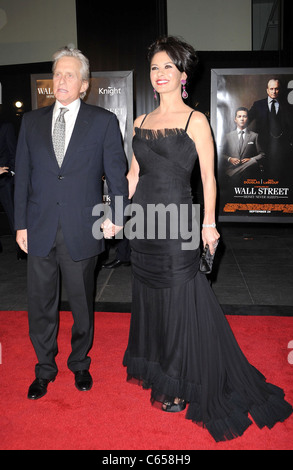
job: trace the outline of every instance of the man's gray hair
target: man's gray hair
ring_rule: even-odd
[[[90,71],[89,60],[83,55],[81,51],[75,48],[71,48],[66,46],[58,50],[53,56],[53,64],[52,69],[54,74],[58,60],[64,57],[73,57],[79,60],[81,65],[81,76],[83,81],[85,81],[89,82],[90,78]],[[86,95],[86,91],[82,93],[81,93],[80,97],[82,98]]]

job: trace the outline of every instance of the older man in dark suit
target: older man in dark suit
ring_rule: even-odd
[[[266,154],[266,177],[278,179],[282,178],[290,182],[292,181],[293,159],[293,106],[288,103],[285,98],[281,96],[281,84],[278,78],[273,78],[268,81],[267,88],[267,97],[254,102],[249,112],[249,120],[253,128],[259,135],[260,143]]]
[[[56,360],[57,348],[59,286],[59,270],[61,273],[70,303],[74,321],[72,331],[72,351],[68,359],[68,367],[75,375],[75,386],[82,391],[89,390],[93,384],[89,369],[91,360],[88,355],[93,339],[93,309],[94,271],[98,254],[104,251],[104,240],[100,237],[94,238],[92,231],[93,223],[92,211],[95,206],[102,203],[102,175],[106,176],[115,220],[103,222],[106,237],[116,233],[123,225],[123,214],[115,212],[115,200],[119,197],[123,202],[122,207],[128,203],[128,187],[126,177],[127,166],[117,119],[115,115],[101,108],[85,104],[80,98],[84,96],[89,85],[89,62],[79,50],[65,48],[55,53],[53,67],[53,88],[56,101],[54,105],[36,110],[24,115],[19,137],[16,158],[15,221],[19,246],[28,253],[28,295],[30,335],[38,360],[35,371],[36,378],[29,388],[28,399],[38,399],[47,392],[48,383],[54,380],[57,374]]]

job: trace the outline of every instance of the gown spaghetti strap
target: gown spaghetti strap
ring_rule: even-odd
[[[192,207],[192,198],[190,184],[191,173],[198,157],[194,143],[187,133],[191,112],[185,129],[171,129],[151,130],[142,128],[143,121],[140,128],[136,128],[133,143],[134,152],[140,168],[139,180],[133,201],[144,209],[144,237],[131,239],[132,256],[132,312],[128,344],[122,364],[127,368],[128,380],[136,381],[151,390],[152,402],[173,401],[176,396],[188,403],[186,418],[207,429],[216,441],[230,440],[239,436],[252,424],[251,417],[260,428],[272,428],[275,423],[284,421],[292,414],[292,407],[284,398],[284,391],[273,384],[267,383],[265,378],[254,366],[249,363],[240,348],[205,275],[199,272],[199,248],[182,250],[182,243],[186,242],[186,235],[178,230],[176,239],[172,230],[166,230],[166,236],[163,240],[158,236],[147,238],[147,212],[148,204],[175,204],[179,210],[182,204]]]

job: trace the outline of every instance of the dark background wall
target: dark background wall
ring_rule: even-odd
[[[146,57],[147,48],[157,37],[167,34],[167,0],[150,0],[140,3],[134,0],[119,3],[115,2],[110,8],[101,10],[96,0],[76,0],[78,47],[85,52],[90,61],[92,71],[134,70],[134,114],[138,115],[152,110],[154,106],[153,94],[149,80],[149,69]]]

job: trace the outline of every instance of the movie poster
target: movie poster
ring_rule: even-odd
[[[211,110],[211,123],[216,143],[217,155],[217,172],[219,203],[219,221],[292,222],[293,210],[293,69],[277,68],[279,69],[212,69]]]

